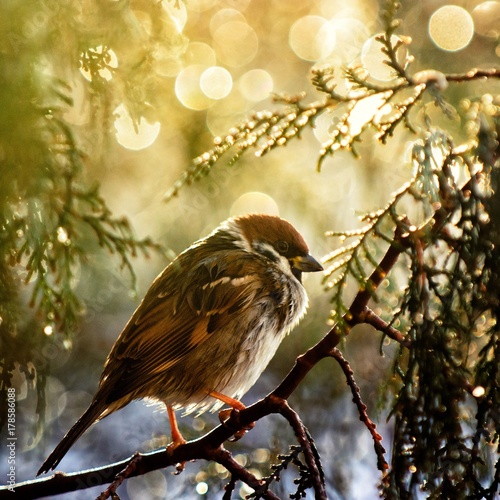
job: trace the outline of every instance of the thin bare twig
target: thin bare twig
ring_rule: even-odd
[[[395,328],[378,316],[373,310],[368,307],[366,307],[364,311],[364,323],[369,324],[392,339],[403,345],[405,347],[409,348],[411,345],[411,340],[403,335],[400,331]]]
[[[210,455],[213,460],[222,465],[231,473],[232,477],[231,481],[234,481],[234,478],[238,478],[255,490],[261,489],[263,482],[255,477],[255,475],[250,472],[244,467],[234,460],[230,452],[228,451],[221,445],[221,446],[211,452]],[[279,497],[269,490],[261,492],[261,497],[273,500],[279,500]]]
[[[229,481],[224,488],[224,493],[222,499],[223,500],[231,500],[232,496],[232,494],[236,486],[237,478],[233,475],[232,474]]]
[[[377,468],[383,472],[385,472],[390,468],[384,456],[386,451],[382,444],[382,437],[376,430],[376,425],[369,417],[367,413],[367,407],[361,399],[360,390],[354,378],[354,373],[339,349],[335,348],[332,349],[330,354],[339,364],[345,375],[347,384],[350,388],[353,396],[353,401],[358,409],[360,419],[369,431],[373,439],[374,443],[375,452],[377,456]]]
[[[285,400],[277,400],[272,394],[269,398],[275,398],[275,403],[281,407],[280,414],[284,416],[290,424],[293,429],[298,441],[301,446],[306,462],[310,472],[316,499],[327,499],[324,480],[324,476],[318,454],[313,441],[306,428],[299,416],[288,404]]]
[[[464,82],[473,80],[477,79],[488,78],[500,78],[500,69],[496,68],[484,69],[474,68],[464,73],[459,73],[445,74],[446,80],[449,82]]]
[[[125,468],[116,475],[115,478],[108,488],[98,496],[96,500],[105,500],[110,497],[114,498],[113,497],[116,493],[117,488],[122,484],[124,480],[131,476],[131,475],[135,470],[141,458],[140,454],[136,452],[133,456],[129,461]]]

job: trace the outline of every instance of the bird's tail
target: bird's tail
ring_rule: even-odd
[[[106,407],[101,401],[97,401],[95,399],[80,418],[66,434],[60,442],[47,458],[37,472],[37,476],[50,470],[55,468],[59,463],[71,447],[80,437],[102,414]]]

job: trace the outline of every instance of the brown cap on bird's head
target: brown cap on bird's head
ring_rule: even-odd
[[[308,245],[300,233],[287,221],[277,216],[262,214],[250,214],[234,218],[234,221],[240,228],[247,241],[252,242],[257,242],[270,244],[278,253],[289,260],[292,268],[299,272],[314,272],[324,270],[319,262],[310,255]]]

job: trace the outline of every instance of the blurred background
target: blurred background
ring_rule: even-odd
[[[372,0],[313,0],[305,2],[281,0],[95,1],[49,0],[29,1],[3,0],[0,7],[2,79],[11,91],[0,98],[0,116],[3,101],[1,160],[30,149],[38,131],[24,127],[23,116],[6,115],[6,110],[25,98],[26,82],[37,87],[45,102],[53,102],[58,91],[66,97],[55,106],[70,129],[83,156],[85,182],[101,184],[101,195],[115,215],[128,217],[139,237],[149,236],[167,249],[166,256],[133,259],[138,289],[133,292],[130,278],[113,256],[96,251],[76,270],[73,285],[84,305],[80,333],[63,342],[52,329],[40,328],[30,334],[52,336],[32,362],[36,369],[47,371],[45,433],[36,436],[37,406],[27,374],[19,370],[12,381],[17,389],[17,481],[32,479],[42,461],[90,403],[109,349],[154,278],[174,256],[230,216],[254,211],[278,214],[293,223],[307,239],[313,255],[320,259],[339,243],[323,236],[326,231],[361,227],[357,214],[378,209],[412,174],[410,151],[416,136],[401,127],[384,147],[367,133],[359,149],[361,159],[343,151],[326,160],[317,172],[317,155],[339,117],[325,111],[299,139],[258,159],[249,152],[231,167],[221,162],[202,180],[180,190],[179,195],[166,203],[165,195],[195,158],[212,147],[214,137],[223,136],[254,110],[275,109],[271,94],[307,92],[306,102],[324,98],[310,85],[311,67],[334,66],[338,92],[350,90],[341,72],[344,65],[362,64],[381,85],[394,77],[384,63],[376,37],[383,29],[382,13],[385,3]],[[289,400],[313,435],[323,462],[330,498],[375,499],[380,478],[370,436],[359,420],[340,369],[333,361],[324,360],[309,375]],[[400,36],[412,37],[406,48],[415,58],[409,73],[427,69],[452,72],[499,65],[500,1],[402,2]],[[137,401],[91,428],[70,451],[58,468],[68,472],[102,465],[168,444],[170,432],[165,414]],[[350,363],[371,417],[379,423],[386,449],[390,451],[391,431],[385,420],[389,409],[381,382],[390,370],[394,346],[386,342],[380,355],[380,335],[370,328],[355,329],[341,348]],[[249,405],[273,389],[293,365],[296,356],[315,344],[327,332],[331,306],[317,274],[304,281],[310,300],[309,314],[285,341],[263,376],[242,401]],[[190,463],[179,477],[164,470],[126,481],[119,491],[121,498],[219,498],[228,473],[216,464]],[[227,446],[242,463],[263,476],[294,440],[292,431],[276,416],[261,421],[242,441]],[[179,419],[185,437],[194,438],[217,424],[217,415]],[[293,490],[294,471],[290,471],[274,489],[279,496]],[[426,111],[435,123],[454,129],[454,120],[442,117],[430,103]],[[469,84],[449,88],[447,99],[456,104]],[[64,495],[68,498],[94,498],[103,487]],[[238,492],[242,498],[251,492],[243,486]],[[476,82],[477,93],[485,90]],[[28,162],[23,156],[19,169]]]

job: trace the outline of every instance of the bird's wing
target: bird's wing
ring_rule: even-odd
[[[208,257],[193,269],[186,268],[186,262],[181,258],[175,261],[157,278],[116,342],[107,360],[101,380],[101,387],[104,381],[113,386],[109,399],[116,400],[139,389],[157,374],[173,366],[206,341],[215,332],[220,330],[237,315],[241,314],[256,301],[257,295],[268,293],[259,278],[263,271],[261,262],[245,252],[232,252],[230,261],[221,253]]]

